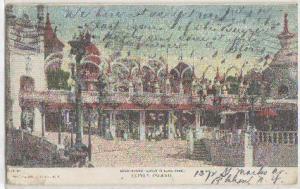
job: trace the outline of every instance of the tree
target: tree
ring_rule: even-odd
[[[231,94],[238,94],[239,88],[239,82],[237,78],[233,76],[228,76],[226,80],[226,81],[230,83],[230,88],[229,86],[228,93]]]
[[[58,70],[49,70],[46,75],[47,75],[47,81],[48,89],[63,90],[70,90],[70,85],[69,87],[67,81],[70,75],[70,73],[60,69]]]

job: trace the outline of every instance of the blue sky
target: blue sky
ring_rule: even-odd
[[[297,7],[295,4],[283,5],[261,5],[218,5],[174,6],[161,6],[157,5],[153,6],[130,6],[126,5],[122,6],[49,6],[45,8],[45,12],[49,12],[51,21],[53,25],[58,27],[57,34],[60,39],[65,43],[73,38],[72,36],[79,33],[79,26],[90,29],[95,37],[93,41],[101,51],[103,56],[107,56],[117,49],[121,49],[123,56],[127,56],[129,50],[132,56],[153,57],[157,57],[162,56],[167,57],[171,65],[176,65],[180,56],[182,56],[184,61],[190,64],[194,64],[200,73],[204,67],[211,64],[219,66],[225,69],[233,65],[240,68],[246,61],[250,63],[245,68],[249,69],[252,67],[263,67],[262,63],[257,63],[258,59],[267,55],[271,56],[277,52],[280,46],[277,36],[282,30],[283,26],[283,17],[284,13],[288,13],[289,29],[292,33],[297,33]],[[25,12],[34,20],[36,13],[36,8],[31,6],[25,6],[19,5],[14,8],[14,13],[20,16]],[[292,46],[293,50],[297,51],[297,44],[295,40]],[[235,58],[239,54],[243,55],[239,59]],[[122,45],[122,39],[125,39],[125,46]],[[140,48],[136,49],[139,43]]]

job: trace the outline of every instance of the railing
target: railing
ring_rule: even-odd
[[[298,140],[298,136],[297,131],[256,131],[254,137],[255,137],[254,139],[255,143],[264,143],[281,144],[297,144]]]
[[[243,144],[244,142],[244,131],[240,130],[240,132],[236,131],[237,132],[233,132],[230,130],[214,130],[214,139],[217,140],[221,140],[225,142],[225,144]]]
[[[192,97],[191,95],[176,93],[171,93],[173,94],[165,95],[162,97],[162,102],[165,104],[191,104],[192,102]]]
[[[206,105],[210,105],[214,106],[214,96],[207,96],[203,102],[201,102],[200,96],[194,96],[186,94],[174,93],[169,94],[163,93],[136,92],[119,92],[105,91],[103,97],[101,98],[103,103],[139,103],[147,105],[148,103],[153,104],[164,104],[175,105],[184,104],[197,105],[201,104]],[[21,92],[19,95],[21,102],[32,102],[36,103],[40,102],[55,103],[73,103],[75,99],[75,96],[73,92],[65,90],[49,90],[40,92],[36,91],[32,92]],[[224,105],[229,106],[246,108],[243,103],[239,102],[239,97],[235,95],[228,95],[226,96],[217,97],[222,99],[220,105]],[[82,91],[82,103],[95,103],[99,102],[99,91]],[[259,106],[255,107],[258,108]]]

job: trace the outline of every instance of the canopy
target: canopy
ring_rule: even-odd
[[[265,108],[267,109],[264,109],[257,114],[264,117],[274,117],[278,115],[276,111],[275,110],[270,108]]]

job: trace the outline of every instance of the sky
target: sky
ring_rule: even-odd
[[[228,73],[232,75],[242,68],[246,71],[253,68],[265,69],[273,56],[281,47],[277,36],[283,29],[283,14],[288,13],[289,31],[297,34],[297,8],[296,4],[280,5],[258,5],[191,5],[187,6],[147,5],[113,5],[102,6],[98,5],[88,6],[46,6],[44,11],[49,13],[53,28],[57,25],[57,36],[66,45],[64,54],[68,55],[70,48],[67,43],[75,35],[88,29],[94,37],[93,41],[101,52],[101,56],[106,57],[116,51],[121,51],[121,57],[132,56],[142,57],[144,62],[149,58],[158,58],[162,56],[166,59],[171,68],[176,66],[180,60],[195,67],[196,75],[200,76],[209,65],[212,69],[206,73],[212,78],[218,66],[222,73],[232,66],[237,67]],[[36,8],[32,6],[16,5],[13,10],[16,15],[28,14],[32,20],[36,20]],[[292,50],[297,51],[297,36],[291,46]],[[264,57],[271,57],[269,60]]]

